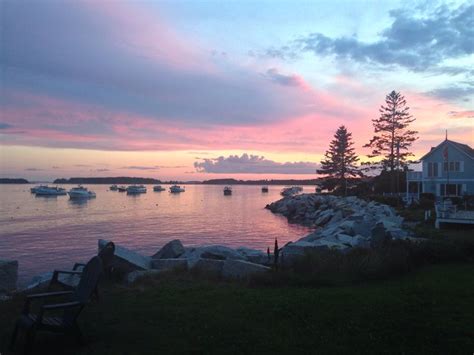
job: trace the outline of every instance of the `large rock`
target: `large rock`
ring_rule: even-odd
[[[167,243],[156,253],[151,257],[154,259],[164,259],[177,258],[184,254],[185,250],[183,245],[180,240],[176,239],[171,241]]]
[[[232,260],[230,259],[225,261],[223,267],[222,272],[222,276],[225,278],[240,279],[244,278],[248,278],[256,274],[261,274],[266,272],[270,270],[270,268],[262,265],[240,260]]]
[[[299,257],[303,256],[307,253],[316,250],[329,249],[328,245],[315,244],[314,242],[298,241],[296,242],[291,242],[284,246],[281,253],[286,260],[291,259],[295,257]]]
[[[191,268],[192,271],[200,275],[214,277],[218,277],[222,276],[222,271],[224,266],[225,260],[205,259],[200,258],[195,262]]]
[[[387,234],[388,234],[390,238],[395,239],[408,239],[409,237],[409,233],[404,230],[400,228],[391,228],[387,230]]]
[[[188,264],[189,268],[193,268],[195,263],[197,263],[199,259],[203,258],[207,259],[224,260],[230,259],[237,260],[245,260],[245,257],[237,251],[228,247],[216,245],[212,246],[208,246],[193,248],[185,251],[184,257],[188,259]]]
[[[342,233],[338,233],[336,237],[341,243],[352,246],[352,242],[353,236]]]
[[[80,275],[73,275],[63,274],[59,274],[58,276],[58,280],[62,283],[69,286],[74,288],[78,286],[80,281]]]
[[[330,220],[330,225],[338,224],[343,219],[343,215],[342,211],[336,211]]]
[[[259,250],[252,249],[244,247],[241,247],[236,250],[248,261],[249,261],[253,263],[260,263],[258,264],[267,263],[268,261],[268,255],[265,253]]]
[[[355,221],[351,220],[346,220],[339,224],[339,228],[343,230],[343,232],[347,235],[354,236],[355,234]]]
[[[140,254],[136,252],[116,244],[115,246],[114,263],[114,268],[121,271],[125,273],[129,273],[136,270],[147,270],[151,268],[151,258]],[[98,243],[99,243],[99,251],[110,241],[100,239]]]
[[[353,237],[351,243],[352,247],[357,248],[362,248],[366,249],[370,248],[370,241],[366,238],[360,235],[357,235]]]
[[[376,225],[371,231],[371,236],[370,245],[375,248],[380,247],[386,245],[386,244],[391,238],[384,226],[385,225],[381,222],[380,222],[376,224]]]
[[[153,259],[151,263],[151,265],[152,269],[161,270],[163,271],[168,270],[187,270],[188,266],[188,263],[186,258],[173,258],[169,259]]]
[[[18,272],[18,261],[2,259],[0,262],[0,292],[6,292],[15,290],[17,288]]]
[[[322,226],[329,222],[329,221],[332,217],[334,212],[333,210],[327,210],[320,214],[320,215],[316,221],[314,223],[319,226]]]
[[[24,289],[24,291],[29,292],[38,292],[44,290],[46,290],[49,285],[53,275],[53,272],[45,272],[47,273],[40,274],[33,277]]]
[[[125,283],[128,284],[132,284],[143,278],[148,277],[154,276],[158,275],[164,271],[160,270],[136,270],[129,273],[125,276]]]
[[[365,237],[370,237],[371,235],[371,229],[373,225],[368,221],[366,220],[361,220],[363,221],[356,222],[353,227],[354,234],[357,235],[361,235]]]

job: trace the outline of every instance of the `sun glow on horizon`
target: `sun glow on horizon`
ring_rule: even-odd
[[[337,128],[344,124],[352,134],[357,154],[365,162],[368,150],[363,147],[373,135],[372,122],[389,91],[395,90],[404,95],[415,121],[412,128],[420,132],[412,148],[416,160],[443,139],[447,129],[451,140],[474,146],[472,59],[472,33],[463,31],[468,12],[474,10],[474,5],[461,1],[453,3],[441,2],[431,9],[396,1],[361,7],[359,3],[322,3],[262,2],[210,3],[206,5],[189,2],[123,2],[112,6],[107,2],[78,1],[73,4],[58,2],[21,3],[6,0],[0,65],[3,73],[0,100],[0,164],[2,177],[23,177],[37,180],[76,176],[143,176],[163,179],[196,180],[225,177],[244,179],[269,178],[313,178],[312,167],[320,162]],[[195,163],[223,157],[224,172],[210,173],[196,168]],[[256,157],[264,157],[261,171],[243,164],[256,164]],[[440,40],[447,31],[453,35],[449,45]],[[420,33],[404,27],[407,23],[420,25]],[[229,171],[229,160],[235,161],[235,171]]]

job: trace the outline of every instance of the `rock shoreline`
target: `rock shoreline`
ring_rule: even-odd
[[[313,232],[295,242],[290,242],[282,248],[282,256],[290,257],[303,255],[306,251],[314,249],[330,249],[346,251],[356,247],[365,248],[373,248],[382,246],[390,240],[397,239],[413,239],[408,231],[403,228],[403,218],[397,215],[392,207],[372,201],[368,202],[354,196],[345,197],[317,194],[301,194],[283,198],[266,206],[271,212],[285,216],[290,223],[296,223],[316,228]]]
[[[280,249],[280,262],[287,262],[312,250],[337,250],[343,252],[356,248],[377,248],[394,239],[413,239],[408,231],[403,228],[403,218],[397,215],[394,209],[386,205],[367,201],[354,197],[338,197],[330,195],[312,194],[300,194],[283,198],[266,206],[270,211],[287,217],[289,222],[314,227],[315,231],[294,242],[290,242]],[[151,256],[146,256],[119,245],[115,247],[114,266],[124,277],[125,283],[132,283],[144,277],[172,270],[186,271],[228,279],[243,279],[269,271],[273,262],[273,257],[259,250],[243,247],[235,249],[219,245],[195,247],[186,247],[177,239],[167,243]],[[0,266],[0,280],[0,287],[0,293],[12,293],[16,288],[18,265],[17,261],[1,261]],[[27,287],[19,292],[32,292],[47,287],[52,275],[52,271],[35,277]],[[77,284],[78,276],[61,280],[72,285]],[[97,242],[99,250],[110,241],[101,239]]]

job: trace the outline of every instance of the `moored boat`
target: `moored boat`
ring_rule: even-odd
[[[185,189],[181,187],[178,185],[174,185],[172,186],[171,186],[169,191],[172,193],[178,193],[185,192]]]
[[[118,186],[114,184],[115,185],[111,185],[109,188],[110,191],[117,191],[118,190]]]
[[[228,186],[225,186],[223,191],[224,193],[224,195],[232,195],[232,188]]]
[[[30,187],[30,192],[32,193],[36,193],[38,189],[50,188],[49,187],[48,185],[39,185],[31,188]]]
[[[132,185],[127,187],[127,194],[137,194],[146,193],[147,191],[146,187],[143,185]]]
[[[125,186],[119,186],[118,189],[119,192],[127,192],[127,187]]]
[[[261,188],[261,192],[264,193],[268,193],[269,189],[268,190],[268,186],[264,186]]]
[[[72,188],[68,193],[68,194],[71,199],[95,198],[96,196],[95,192],[91,191],[90,191],[86,188],[82,186],[77,186],[79,187]]]
[[[153,187],[153,191],[158,192],[164,191],[167,190],[160,185],[157,185]]]
[[[57,196],[66,195],[67,193],[65,189],[64,188],[54,187],[45,186],[38,188],[35,193],[36,195],[37,196]]]

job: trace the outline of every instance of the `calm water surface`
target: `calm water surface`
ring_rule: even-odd
[[[98,198],[79,202],[72,200],[67,196],[49,197],[37,197],[29,191],[31,185],[0,185],[0,258],[17,259],[20,264],[20,283],[24,284],[34,275],[57,268],[70,268],[74,262],[86,260],[97,252],[97,238],[109,239],[119,244],[147,255],[152,255],[164,244],[173,239],[180,239],[185,246],[217,244],[233,247],[245,246],[263,250],[273,245],[274,238],[278,238],[280,245],[299,238],[308,232],[307,228],[288,224],[286,218],[275,215],[264,208],[266,204],[278,200],[282,186],[270,186],[267,194],[262,194],[259,186],[233,186],[233,196],[223,196],[223,185],[188,185],[184,193],[172,194],[167,191],[153,192],[152,186],[147,186],[148,193],[136,196],[108,190],[108,185],[86,185],[96,193]],[[314,191],[312,187],[306,187],[307,192]],[[72,185],[64,185],[67,190]]]

